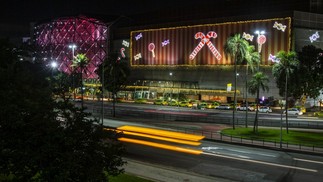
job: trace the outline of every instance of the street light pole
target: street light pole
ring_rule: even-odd
[[[75,102],[76,96],[75,90],[74,75],[74,70],[72,67],[72,75],[73,73],[72,77],[72,81],[73,93],[73,98]],[[72,44],[68,46],[71,50],[72,48],[72,61],[74,59],[75,55],[74,56],[75,50],[77,47],[75,44]]]
[[[282,148],[282,129],[283,115],[283,108],[282,110],[283,106],[283,101],[281,100],[279,100],[279,104],[281,109],[281,114],[280,129],[280,148]]]

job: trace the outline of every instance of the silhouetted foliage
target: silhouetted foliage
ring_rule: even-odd
[[[121,157],[124,151],[124,149],[118,139],[118,134],[113,131],[109,131],[103,130],[103,126],[98,124],[97,119],[90,119],[88,113],[77,107],[66,97],[61,97],[66,91],[67,84],[64,84],[64,76],[58,77],[56,81],[50,82],[45,78],[49,75],[43,65],[19,61],[17,56],[10,45],[5,44],[1,44],[1,48],[5,47],[5,50],[1,50],[0,59],[0,85],[1,83],[0,95],[0,175],[14,181],[107,181],[107,174],[112,175],[116,175],[124,171],[121,167],[124,163]],[[55,95],[58,95],[60,99],[54,100],[51,86],[55,87]]]

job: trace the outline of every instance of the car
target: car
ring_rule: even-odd
[[[304,113],[297,108],[290,108],[287,110],[287,114],[290,115],[301,115]],[[282,113],[286,114],[286,110]]]
[[[323,111],[317,111],[319,112],[314,112],[314,116],[319,117],[323,117]]]
[[[266,106],[261,106],[258,111],[264,113],[271,113],[272,111],[272,109],[270,107]]]
[[[247,108],[246,105],[240,105],[242,106],[238,106],[237,109],[237,110],[242,111],[246,111]],[[252,106],[248,105],[248,111],[255,111],[255,108]]]
[[[230,110],[231,109],[229,105],[225,104],[223,104],[218,106],[214,109],[223,110]]]
[[[197,109],[198,103],[198,101],[192,100],[191,100],[188,105],[188,107],[195,109]]]
[[[154,101],[154,105],[167,105],[167,101],[162,99],[157,99]]]
[[[198,104],[197,108],[203,110],[206,108],[207,108],[207,103],[203,102],[203,103]]]
[[[206,108],[211,109],[213,109],[220,105],[220,103],[218,102],[207,102],[207,104]]]
[[[171,106],[179,106],[179,104],[176,100],[172,100],[168,102],[168,105]]]
[[[234,103],[230,103],[230,105],[229,103],[230,109],[234,109]],[[242,105],[240,103],[236,103],[236,107],[237,109]]]
[[[147,103],[147,99],[142,98],[138,98],[137,100],[136,98],[134,102],[140,104],[146,104]]]
[[[179,104],[180,107],[189,107],[189,102],[187,101],[180,101]]]

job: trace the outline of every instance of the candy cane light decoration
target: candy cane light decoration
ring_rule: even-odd
[[[221,55],[215,47],[210,40],[210,38],[216,38],[217,36],[216,32],[212,31],[209,31],[206,36],[201,32],[197,32],[195,35],[195,39],[201,39],[200,43],[198,44],[190,55],[189,58],[191,60],[193,60],[197,54],[204,46],[206,44],[209,48],[213,54],[216,58],[218,60],[219,60],[223,57]]]

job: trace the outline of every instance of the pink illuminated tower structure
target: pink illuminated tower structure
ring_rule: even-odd
[[[81,53],[86,55],[90,61],[83,74],[83,78],[92,79],[97,79],[98,77],[95,71],[106,57],[107,35],[108,32],[106,24],[96,19],[83,16],[79,16],[77,17],[70,17],[58,18],[51,21],[35,25],[34,30],[34,40],[40,57],[46,62],[56,61],[58,64],[58,70],[70,74],[72,70],[71,66],[73,57],[77,54]]]

